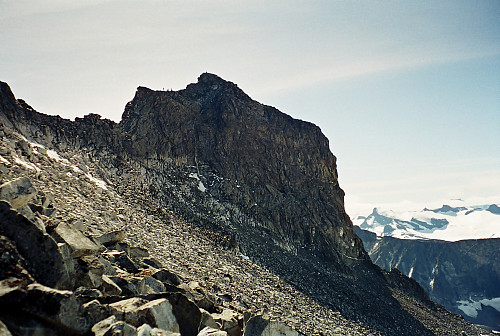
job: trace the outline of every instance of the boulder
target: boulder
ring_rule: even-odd
[[[94,326],[97,322],[102,320],[109,316],[105,306],[104,306],[96,299],[94,299],[82,305],[84,313],[84,315],[87,321],[89,326]]]
[[[180,285],[181,281],[179,277],[175,274],[171,272],[166,269],[161,269],[151,275],[153,276],[152,277],[164,283],[167,283],[171,285],[176,286]]]
[[[114,323],[113,323],[103,336],[135,336],[137,335],[137,331],[135,327],[123,321],[118,321]]]
[[[285,325],[282,323],[265,319],[262,316],[258,315],[249,319],[245,327],[243,336],[299,336],[298,332]]]
[[[141,327],[137,328],[137,336],[181,336],[181,334],[179,333],[162,330],[157,328],[153,328],[149,325],[144,323]]]
[[[138,291],[135,285],[123,278],[118,276],[108,276],[110,280],[112,280],[115,284],[119,286],[122,291],[122,295],[128,297],[138,295]]]
[[[197,336],[228,336],[228,334],[226,331],[222,331],[214,328],[206,327],[200,331]]]
[[[116,269],[113,266],[107,259],[101,256],[98,256],[98,258],[101,264],[103,264],[105,273],[104,274],[108,275],[113,276],[117,275]]]
[[[135,326],[139,326],[146,323],[167,331],[179,332],[179,326],[175,317],[172,311],[172,306],[168,300],[163,298],[151,301],[136,297],[124,300],[108,305],[109,309],[109,312],[119,319],[123,320]]]
[[[69,224],[63,222],[58,225],[55,230],[54,233],[57,239],[67,244],[70,248],[72,257],[76,258],[97,253],[99,249],[97,245],[94,243],[81,232],[73,227]]]
[[[157,269],[161,269],[163,266],[159,261],[154,258],[150,257],[147,257],[142,259],[142,262],[147,265]]]
[[[122,269],[130,273],[136,273],[140,272],[138,267],[130,258],[126,253],[122,253],[115,256],[115,261],[118,266]]]
[[[86,332],[91,328],[85,316],[81,302],[75,297],[71,291],[61,290],[52,288],[36,283],[26,285],[20,279],[11,279],[0,281],[0,307],[9,307],[9,310],[0,310],[0,317],[9,324],[20,325],[26,325],[25,328],[37,330],[41,335],[43,330],[48,329],[52,331],[44,334],[82,334]],[[39,323],[31,325],[28,321],[38,321]],[[16,330],[15,334],[19,334]]]
[[[243,335],[243,323],[244,317],[236,312],[229,309],[223,309],[222,313],[212,313],[211,316],[213,320],[217,324],[219,329],[226,331],[229,336],[239,336]]]
[[[75,259],[75,286],[81,286],[91,288],[100,288],[103,281],[102,277],[105,271],[104,267],[96,256],[83,256],[83,257]]]
[[[211,313],[202,308],[200,308],[201,316],[201,324],[206,327],[209,327],[215,329],[219,329],[220,327],[219,323],[218,325]]]
[[[205,293],[203,289],[197,281],[192,281],[187,284],[185,283],[180,284],[178,287],[186,291],[186,296],[190,299],[195,302],[197,306],[211,312],[214,311],[214,300],[210,299]]]
[[[30,201],[36,194],[36,190],[28,177],[21,177],[16,179],[6,182],[0,186],[0,200],[4,200],[10,203],[11,207],[15,209],[19,209]]]
[[[66,265],[65,260],[55,240],[26,218],[10,208],[9,204],[0,200],[0,234],[6,236],[15,243],[17,249],[26,262],[28,270],[35,280],[49,287],[62,288],[72,288],[72,275],[67,272],[71,269],[70,265]]]
[[[138,291],[140,294],[144,294],[161,293],[166,291],[164,284],[160,281],[151,276],[147,276],[147,277],[142,278],[138,281],[136,286]]]
[[[104,273],[102,276],[102,283],[101,288],[104,295],[109,295],[113,296],[115,295],[119,295],[122,293],[122,289],[112,280],[106,275]]]
[[[23,257],[21,256],[13,242],[8,238],[4,236],[0,236],[0,280],[12,277],[25,280],[29,283],[34,281],[33,277],[29,273],[27,269],[27,264]]]
[[[173,312],[179,325],[180,332],[182,335],[193,336],[197,335],[200,326],[201,320],[201,313],[197,305],[181,293],[166,293],[168,294],[161,294],[166,296],[173,308]]]
[[[35,215],[28,204],[26,204],[16,209],[18,213],[22,214],[24,216],[31,221],[32,221],[36,224],[33,220],[35,219]]]
[[[109,329],[110,331],[111,326],[118,321],[115,316],[109,316],[109,317],[96,323],[91,329],[95,336],[104,336]]]
[[[12,335],[5,324],[0,320],[0,335],[5,336],[12,336]]]
[[[96,241],[101,244],[105,245],[122,242],[124,241],[126,237],[126,233],[122,230],[115,230],[110,232],[109,232],[95,238]]]
[[[141,247],[137,247],[133,246],[129,248],[128,253],[131,258],[136,259],[140,259],[149,257],[149,253],[147,249]]]

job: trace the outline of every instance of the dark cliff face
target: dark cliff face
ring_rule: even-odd
[[[124,130],[134,141],[133,150],[136,155],[151,157],[185,158],[189,164],[207,164],[226,181],[221,191],[223,195],[239,205],[247,213],[262,222],[272,231],[290,243],[313,248],[325,256],[339,258],[338,252],[353,258],[367,258],[359,240],[352,232],[352,226],[343,206],[343,193],[338,184],[335,158],[329,149],[328,141],[317,126],[310,123],[294,119],[273,108],[254,101],[235,85],[211,74],[202,74],[197,82],[178,92],[154,91],[140,87],[133,100],[127,105],[120,124]]]

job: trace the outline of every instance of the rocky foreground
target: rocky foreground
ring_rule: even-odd
[[[489,332],[467,322],[431,301],[418,284],[397,271],[385,272],[371,263],[343,210],[342,193],[336,179],[335,160],[323,142],[318,153],[308,145],[323,139],[315,126],[301,123],[251,100],[232,84],[208,73],[182,92],[155,92],[142,88],[127,106],[121,125],[91,115],[73,122],[37,113],[22,100],[16,100],[4,82],[0,88],[0,208],[0,320],[5,334],[20,335],[357,335],[481,335]],[[306,140],[294,139],[279,129],[288,123]],[[244,149],[246,139],[261,147],[264,157]],[[278,121],[270,140],[265,125]],[[271,162],[277,152],[283,165]],[[197,134],[195,143],[190,140],[190,130]]]

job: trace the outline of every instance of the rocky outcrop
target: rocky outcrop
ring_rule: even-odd
[[[165,158],[184,160],[189,165],[196,165],[198,175],[200,167],[204,165],[224,180],[208,181],[211,193],[217,193],[239,206],[242,211],[255,219],[292,248],[305,247],[318,251],[321,256],[330,258],[337,263],[345,261],[344,255],[350,258],[367,258],[359,240],[352,232],[352,226],[343,206],[343,191],[339,188],[336,167],[336,159],[329,150],[329,143],[318,127],[310,123],[294,119],[273,108],[254,101],[233,83],[225,81],[215,75],[205,73],[200,76],[197,82],[178,92],[154,91],[140,87],[132,101],[127,104],[120,126],[133,140],[132,148],[135,154],[147,159]]]

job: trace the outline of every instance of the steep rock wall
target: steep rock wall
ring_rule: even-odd
[[[178,92],[153,91],[145,88],[139,88],[133,100],[127,104],[120,126],[133,139],[132,152],[140,157],[163,158],[184,158],[188,164],[199,166],[204,163],[224,180],[219,189],[220,194],[240,206],[245,213],[255,218],[287,243],[296,247],[313,248],[323,256],[337,260],[348,258],[367,259],[358,238],[353,234],[352,225],[344,210],[343,201],[344,194],[339,186],[336,168],[336,159],[330,151],[327,138],[323,135],[318,127],[310,123],[294,119],[273,108],[254,101],[235,85],[211,74],[202,74],[197,82]]]

